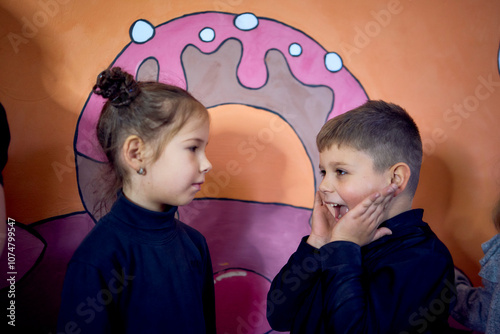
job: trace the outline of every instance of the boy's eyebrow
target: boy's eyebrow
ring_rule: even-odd
[[[348,166],[350,165],[350,164],[340,161],[331,161],[333,162],[329,162],[328,165],[330,167]],[[322,169],[322,165],[319,165],[319,168]]]

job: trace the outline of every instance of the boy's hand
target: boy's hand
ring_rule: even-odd
[[[368,197],[347,213],[337,222],[330,208],[323,203],[320,192],[316,193],[312,219],[312,230],[307,242],[314,247],[319,248],[330,242],[337,241],[350,241],[363,246],[384,236],[393,233],[386,227],[378,228],[382,222],[383,214],[388,205],[394,196],[396,186],[390,185],[381,191],[373,194]]]
[[[317,190],[316,194],[313,208],[312,221],[312,228],[311,233],[308,238],[307,243],[318,249],[324,245],[330,242],[331,236],[332,231],[336,223],[334,216],[329,210],[325,204],[322,199],[321,192]]]

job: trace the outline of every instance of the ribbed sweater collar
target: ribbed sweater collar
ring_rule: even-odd
[[[132,239],[143,242],[154,243],[162,243],[167,241],[175,236],[177,227],[177,220],[174,218],[178,207],[174,206],[169,207],[167,211],[161,212],[152,211],[139,206],[127,199],[120,190],[118,197],[109,214],[110,220],[115,223],[117,229],[117,233],[123,234]]]

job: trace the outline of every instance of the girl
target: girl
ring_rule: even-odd
[[[178,206],[188,204],[199,190],[211,165],[205,154],[209,133],[209,116],[205,107],[183,89],[156,82],[136,82],[132,76],[116,67],[104,71],[98,77],[93,92],[107,99],[97,125],[98,140],[114,172],[115,181],[110,193],[119,194],[109,213],[100,220],[75,252],[68,266],[64,284],[58,322],[58,333],[215,333],[215,310],[213,275],[209,252],[204,237],[197,231],[174,218]]]
[[[457,290],[457,303],[452,313],[453,318],[471,329],[489,334],[499,333],[500,327],[500,223],[500,199],[493,210],[493,221],[498,233],[488,241],[481,245],[485,255],[480,261],[481,267],[479,274],[481,276],[484,287],[472,287],[471,283],[467,277],[459,270],[455,269],[455,282]]]

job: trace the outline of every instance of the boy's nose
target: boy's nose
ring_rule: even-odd
[[[326,178],[325,179],[324,177],[319,186],[319,190],[324,193],[331,192],[333,192],[334,191],[332,185],[328,182]]]

